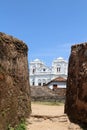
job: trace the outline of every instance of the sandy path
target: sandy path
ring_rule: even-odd
[[[36,104],[32,104],[32,113],[30,119],[28,119],[28,123],[27,130],[81,130],[79,126],[69,122],[68,118],[67,117],[64,113],[64,106],[54,106],[44,105]],[[40,116],[44,118],[32,117],[35,115]],[[55,117],[58,116],[60,117]],[[49,117],[51,118],[46,118]]]
[[[34,114],[41,115],[55,115],[53,116],[58,115],[63,115],[64,113],[64,106],[54,106],[50,105],[52,106],[48,105],[36,104],[32,104],[32,115],[36,115]]]

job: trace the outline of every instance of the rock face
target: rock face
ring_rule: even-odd
[[[8,126],[10,125],[13,127],[20,122],[21,119],[24,119],[28,117],[30,113],[31,109],[30,98],[30,94],[29,77],[28,66],[27,53],[28,49],[24,42],[3,33],[0,33],[0,130],[7,130]]]
[[[82,123],[87,123],[87,43],[81,43],[83,44],[79,44],[72,46],[71,50],[71,54],[69,60],[68,72],[67,87],[66,97],[65,110],[65,114],[66,112],[71,122]]]

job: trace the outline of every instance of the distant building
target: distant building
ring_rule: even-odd
[[[38,59],[33,60],[35,61],[30,62],[30,85],[33,86],[42,86],[46,84],[52,80],[58,77],[62,77],[66,79],[67,79],[67,74],[68,62],[62,58],[60,57],[56,59],[52,62],[52,66],[50,67],[46,66],[43,62]]]
[[[55,90],[59,88],[66,88],[66,81],[68,80],[62,77],[58,77],[54,79],[47,83],[47,86],[51,89]]]

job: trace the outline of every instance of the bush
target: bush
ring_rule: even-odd
[[[25,122],[21,122],[19,125],[14,128],[9,125],[8,130],[26,130],[26,126]]]
[[[25,123],[22,123],[18,125],[14,130],[26,130],[26,126]]]

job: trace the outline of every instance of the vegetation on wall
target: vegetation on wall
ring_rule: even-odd
[[[26,125],[25,121],[21,121],[21,123],[14,128],[9,125],[7,130],[26,130]]]

